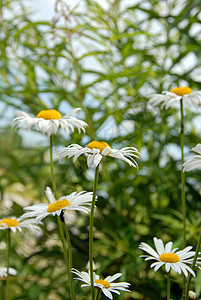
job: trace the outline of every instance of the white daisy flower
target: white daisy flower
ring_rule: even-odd
[[[0,267],[0,277],[7,277],[7,268],[5,267]],[[9,275],[13,275],[13,276],[17,275],[17,271],[13,268],[8,267],[10,268],[9,269],[8,272],[9,270]]]
[[[74,157],[73,161],[75,162],[78,157],[82,154],[85,154],[87,157],[87,164],[89,168],[92,164],[96,168],[97,167],[101,161],[104,156],[108,156],[123,160],[133,167],[138,167],[137,163],[134,158],[139,158],[139,154],[140,154],[136,148],[132,147],[126,147],[119,150],[115,149],[113,149],[105,142],[92,141],[84,148],[81,146],[77,144],[73,144],[65,148],[58,149],[59,159],[61,159],[67,156],[68,158],[73,157]]]
[[[97,264],[94,263],[94,260],[93,263],[93,271],[95,272],[98,268]],[[86,267],[87,271],[90,270],[90,261],[88,261]]]
[[[28,218],[32,217],[35,218],[36,223],[40,222],[42,219],[49,215],[51,215],[56,216],[54,215],[60,216],[64,210],[66,212],[77,210],[80,211],[87,213],[90,211],[88,207],[87,209],[84,205],[91,205],[93,193],[91,192],[87,192],[83,191],[78,193],[74,192],[69,195],[61,197],[57,201],[54,197],[50,188],[48,187],[47,186],[45,193],[50,203],[42,203],[31,206],[25,207],[24,210],[30,211],[22,215],[22,218]]]
[[[192,158],[183,164],[184,170],[184,171],[188,171],[187,172],[201,167],[201,144],[197,144],[196,146],[191,149],[191,151],[193,151],[199,154],[200,155],[196,155],[192,156]]]
[[[116,293],[116,294],[120,295],[120,292],[118,291],[123,291],[130,292],[130,291],[126,289],[129,288],[130,284],[130,283],[125,282],[121,282],[117,283],[113,282],[114,281],[122,275],[121,273],[118,273],[112,276],[109,276],[104,279],[100,279],[99,276],[94,273],[94,277],[93,275],[94,281],[94,287],[99,288],[101,289],[105,296],[109,298],[109,299],[113,299],[112,293]],[[75,278],[85,283],[80,286],[82,287],[91,286],[90,279],[90,271],[86,272],[79,272],[78,270],[74,269],[72,269],[72,273],[76,274],[78,277],[79,278]]]
[[[193,247],[189,246],[182,250],[178,251],[177,252],[178,248],[172,249],[173,243],[171,242],[167,243],[164,247],[164,245],[161,239],[157,239],[156,237],[153,238],[156,249],[156,251],[150,246],[149,245],[145,243],[141,243],[139,247],[139,249],[140,249],[148,253],[150,255],[143,255],[140,257],[145,257],[145,261],[148,260],[156,260],[156,262],[152,263],[150,267],[154,269],[155,273],[161,266],[165,265],[166,272],[169,272],[171,268],[174,272],[181,274],[182,271],[186,277],[188,276],[188,272],[190,272],[195,278],[195,274],[194,271],[186,264],[192,264],[193,260],[193,256],[195,255],[195,251],[190,251]]]
[[[14,218],[16,217],[10,218],[4,218],[0,220],[0,230],[4,230],[9,228],[11,230],[15,233],[17,230],[22,231],[22,228],[26,228],[31,230],[32,231],[41,229],[39,227],[35,225],[36,223],[34,219],[31,219],[22,221],[22,216],[19,218]]]
[[[29,130],[30,130],[32,126],[35,126],[35,129],[42,132],[50,137],[51,134],[56,134],[60,125],[66,132],[68,136],[70,133],[70,129],[73,133],[74,131],[74,127],[76,127],[80,133],[82,129],[85,133],[85,127],[88,126],[85,122],[76,118],[71,115],[75,113],[82,109],[78,108],[75,108],[77,109],[74,109],[69,113],[63,116],[58,111],[54,109],[48,110],[43,110],[38,113],[36,117],[32,118],[26,113],[21,111],[15,111],[15,113],[18,117],[14,118],[13,123],[13,127],[19,128],[22,124],[26,124],[25,125],[24,129]]]
[[[182,97],[184,101],[188,100],[187,101],[196,108],[198,108],[198,105],[201,104],[201,91],[197,91],[193,92],[191,88],[187,87],[177,87],[175,88],[174,88],[170,91],[163,91],[162,94],[154,94],[150,96],[149,104],[155,107],[156,106],[162,103],[162,106],[160,107],[164,108],[164,106],[167,110],[170,107],[174,107],[176,103],[179,103]]]
[[[190,290],[188,295],[189,297],[189,299],[193,300],[197,299],[197,295],[194,291]]]

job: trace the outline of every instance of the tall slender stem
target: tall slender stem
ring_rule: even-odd
[[[95,298],[94,291],[94,287],[93,270],[93,221],[95,204],[96,196],[98,181],[99,169],[99,165],[98,165],[95,170],[95,176],[93,190],[93,195],[91,208],[90,221],[89,238],[89,253],[90,271],[91,291],[91,300],[94,300]]]
[[[51,134],[50,139],[50,166],[52,181],[54,191],[56,199],[58,198],[57,195],[57,191],[56,186],[54,173],[53,158],[53,138]]]
[[[101,289],[99,287],[98,289],[96,297],[96,300],[98,300]]]
[[[65,242],[65,238],[62,226],[62,223],[60,217],[57,217],[58,224],[60,237],[62,243],[63,249],[64,259],[66,264],[67,270],[68,274],[69,272],[68,256],[68,253]]]
[[[7,233],[7,279],[6,284],[7,282],[6,286],[7,294],[7,300],[10,300],[10,285],[9,270],[10,254],[10,228],[8,228]]]
[[[180,103],[181,122],[180,142],[181,148],[181,194],[182,210],[182,214],[183,232],[183,248],[187,247],[186,246],[186,209],[185,190],[185,174],[183,169],[184,159],[184,121],[183,102],[183,98],[181,98]],[[183,298],[185,293],[186,278],[184,275],[183,286]]]
[[[167,281],[167,300],[170,300],[170,285],[171,287],[170,280],[170,271],[168,272]]]
[[[200,231],[198,241],[196,248],[196,252],[194,258],[191,268],[193,270],[194,270],[196,263],[200,248],[201,240],[201,229]],[[190,274],[189,272],[189,276],[186,288],[185,296],[185,300],[188,300],[188,296],[190,285],[191,280],[192,276],[191,272]]]
[[[183,98],[181,98],[180,102],[181,120],[181,131],[180,135],[181,153],[181,162],[182,166],[181,171],[181,193],[182,209],[183,231],[183,246],[185,249],[186,245],[186,209],[185,190],[185,173],[183,172],[184,156],[184,122],[183,103]]]
[[[68,247],[68,253],[69,269],[69,273],[70,289],[72,297],[73,300],[75,299],[75,296],[73,282],[73,277],[71,272],[72,266],[72,250],[70,238],[69,232],[67,226],[64,221],[63,225],[67,241]]]
[[[66,246],[64,233],[62,223],[60,218],[58,216],[58,221],[59,233],[63,248],[64,259],[66,264],[69,280],[70,282],[71,280],[71,276],[69,276],[69,274],[71,269],[69,265],[68,253],[67,250]],[[51,134],[50,139],[50,166],[52,181],[54,191],[55,195],[55,198],[58,199],[56,186],[54,173],[53,158],[53,152],[52,154],[53,146],[53,139]],[[74,300],[73,296],[73,292],[71,284],[70,283],[70,288],[71,300]]]

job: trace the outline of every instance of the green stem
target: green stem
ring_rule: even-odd
[[[51,134],[50,139],[50,166],[52,181],[54,191],[56,199],[58,200],[57,197],[58,199],[57,195],[57,191],[56,186],[54,173],[53,158],[53,138]]]
[[[10,228],[8,228],[7,233],[7,278],[6,282],[7,296],[7,300],[10,300],[10,285],[9,270],[10,253]]]
[[[186,246],[186,208],[185,191],[185,174],[183,170],[184,158],[184,121],[183,104],[183,97],[180,101],[181,120],[181,131],[180,135],[181,151],[181,157],[182,155],[181,162],[182,166],[181,171],[181,198],[182,204],[183,228],[183,248],[187,247]]]
[[[66,264],[67,270],[68,274],[69,272],[68,256],[68,252],[66,246],[64,233],[62,225],[62,221],[61,221],[60,217],[57,217],[59,230],[60,238],[62,243],[64,255],[64,259]]]
[[[63,248],[63,253],[66,266],[68,274],[68,276],[70,271],[69,268],[68,254],[65,242],[65,238],[62,223],[60,217],[57,218],[58,221],[59,233]],[[54,191],[56,200],[58,199],[56,186],[54,173],[53,158],[53,139],[51,134],[50,139],[50,166],[52,181]],[[72,295],[71,293],[71,300],[73,300]],[[70,281],[70,278],[69,279]]]
[[[98,165],[95,170],[95,176],[93,190],[93,194],[91,210],[90,219],[89,239],[89,253],[90,271],[91,291],[91,300],[93,300],[95,299],[94,292],[94,287],[93,270],[93,221],[95,204],[97,188],[98,183],[99,165]]]
[[[0,296],[0,300],[1,300],[5,299],[4,294],[3,280],[0,280],[0,292],[1,290]]]
[[[180,103],[181,122],[180,142],[181,146],[181,166],[182,164],[181,171],[181,194],[182,210],[182,214],[183,232],[183,248],[187,247],[186,246],[186,209],[185,190],[185,176],[183,164],[184,164],[184,121],[183,102],[183,98],[181,98]],[[185,292],[186,278],[184,275],[183,286],[183,296]]]
[[[99,296],[101,290],[98,288],[97,295],[96,296],[96,300],[98,300]]]
[[[167,300],[170,300],[170,284],[171,286],[170,281],[170,271],[168,272],[167,281]]]
[[[196,263],[199,252],[201,241],[201,229],[200,231],[198,241],[196,248],[196,252],[194,258],[191,268],[193,270],[194,270]],[[185,300],[188,300],[188,296],[190,285],[191,280],[192,276],[191,272],[190,274],[189,272],[189,276],[186,288],[185,296]]]
[[[75,297],[73,282],[73,277],[71,272],[72,266],[72,250],[70,238],[69,232],[67,226],[64,221],[63,225],[67,241],[68,247],[68,253],[69,269],[69,275],[70,287],[71,299],[75,300],[73,299],[75,299]]]

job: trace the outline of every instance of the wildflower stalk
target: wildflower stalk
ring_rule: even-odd
[[[182,164],[181,173],[181,198],[182,204],[183,228],[183,248],[187,247],[186,246],[186,209],[185,190],[185,174],[183,170],[184,158],[184,122],[183,103],[183,98],[181,98],[180,103],[181,121],[181,130],[180,135],[181,153],[181,166]]]
[[[57,218],[59,230],[60,238],[62,243],[64,255],[64,258],[66,265],[68,273],[69,274],[68,256],[68,254],[65,242],[65,238],[62,226],[62,223],[60,217],[58,216]]]
[[[96,300],[98,300],[99,296],[101,290],[99,289],[98,289],[96,297]]]
[[[51,134],[50,139],[50,166],[52,181],[54,191],[56,199],[58,199],[57,196],[57,191],[56,186],[54,173],[53,158],[53,152],[52,154],[53,146],[53,139]]]
[[[10,285],[9,270],[10,253],[10,228],[8,228],[7,233],[7,275],[6,286],[7,296],[7,300],[10,300]]]
[[[74,300],[75,298],[73,283],[73,277],[71,272],[72,266],[72,250],[70,238],[69,232],[66,224],[64,223],[66,222],[63,222],[63,226],[65,233],[67,241],[68,247],[68,252],[69,272],[70,289],[72,292],[72,299]]]
[[[184,122],[183,103],[183,96],[180,100],[180,104],[181,122],[180,140],[181,150],[181,190],[181,194],[182,210],[182,214],[183,232],[183,248],[187,247],[186,246],[186,209],[185,190],[185,176],[183,164],[184,164]],[[186,279],[184,275],[183,286],[183,294],[184,296],[185,292]]]
[[[73,281],[71,274],[70,270],[71,270],[69,261],[68,256],[67,247],[66,249],[65,238],[62,223],[61,219],[58,216],[57,221],[58,219],[58,223],[60,238],[62,243],[63,249],[64,258],[66,265],[69,279],[70,285],[70,290],[71,300],[74,300],[74,289],[72,279]],[[53,146],[53,139],[51,134],[50,139],[50,166],[52,181],[54,191],[56,200],[58,200],[57,191],[56,186],[54,173],[53,158],[53,152],[52,154]]]
[[[170,284],[171,286],[170,281],[170,272],[169,270],[167,277],[167,300],[170,300]]]
[[[198,241],[196,248],[196,250],[192,265],[191,264],[191,269],[194,270],[196,263],[199,252],[201,241],[201,229],[200,231]],[[190,285],[191,280],[192,276],[191,272],[190,274],[189,272],[189,276],[186,288],[185,296],[185,300],[188,300],[188,296]]]
[[[91,300],[94,300],[95,298],[94,291],[94,287],[93,270],[93,221],[95,204],[97,188],[98,180],[99,169],[99,165],[98,165],[95,170],[95,176],[93,190],[93,195],[91,209],[90,220],[89,237],[89,253],[90,271],[91,291]]]

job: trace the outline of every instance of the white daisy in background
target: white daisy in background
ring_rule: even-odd
[[[99,288],[101,289],[105,296],[109,298],[109,299],[113,299],[112,293],[116,293],[116,294],[120,295],[120,292],[118,291],[123,291],[130,292],[130,291],[126,289],[129,288],[130,284],[131,283],[124,282],[120,282],[118,283],[112,282],[119,278],[122,274],[120,273],[118,273],[112,276],[109,276],[104,279],[100,279],[99,276],[94,273],[94,277],[93,275],[94,281],[94,287]],[[79,272],[78,270],[74,269],[72,269],[72,273],[76,274],[78,277],[79,278],[75,278],[85,283],[80,286],[83,287],[91,286],[90,279],[90,271],[86,272]]]
[[[183,164],[184,170],[184,171],[188,171],[187,172],[201,167],[201,144],[197,144],[196,146],[191,149],[191,151],[193,151],[199,154],[200,155],[195,155],[191,157],[192,158]]]
[[[133,147],[126,147],[119,150],[115,149],[113,149],[105,142],[92,141],[84,148],[81,146],[77,144],[73,144],[65,148],[58,149],[59,159],[61,159],[67,156],[68,158],[73,157],[74,157],[73,161],[75,162],[80,155],[85,154],[87,157],[87,164],[89,168],[92,164],[95,167],[99,166],[98,165],[101,161],[104,156],[108,156],[116,158],[122,160],[126,162],[131,166],[134,167],[138,167],[137,163],[134,158],[139,158],[140,153],[139,153],[137,149]]]
[[[7,277],[7,268],[5,267],[0,267],[0,277]],[[9,266],[9,275],[13,275],[13,276],[17,275],[17,271],[13,268],[10,268]]]
[[[13,127],[19,128],[22,124],[26,124],[25,125],[24,129],[29,130],[30,130],[32,126],[35,126],[35,129],[42,132],[50,137],[51,134],[53,134],[57,133],[59,126],[66,131],[67,135],[71,134],[70,133],[70,129],[73,133],[74,131],[74,127],[76,127],[80,133],[82,129],[85,133],[85,127],[88,126],[85,122],[76,118],[71,115],[75,113],[82,109],[76,108],[71,111],[71,112],[67,114],[62,117],[61,113],[54,109],[47,110],[43,110],[38,113],[36,117],[32,118],[26,113],[21,111],[16,111],[15,113],[18,117],[14,118],[13,123]]]
[[[197,295],[194,291],[190,290],[188,295],[189,297],[189,299],[194,300],[198,299],[197,298]]]
[[[98,265],[94,263],[94,260],[93,263],[93,270],[94,272],[98,269]],[[88,261],[86,266],[86,270],[89,271],[90,269],[90,261]]]
[[[195,278],[195,274],[194,271],[186,264],[192,264],[194,255],[195,255],[195,251],[190,251],[193,247],[189,246],[182,250],[178,251],[177,252],[178,248],[172,249],[173,243],[171,242],[167,243],[164,247],[164,245],[161,239],[157,239],[156,237],[153,238],[156,249],[156,251],[150,246],[149,245],[145,243],[141,243],[139,247],[139,249],[140,249],[148,253],[150,255],[143,255],[140,257],[145,257],[145,261],[150,260],[156,260],[156,262],[152,263],[150,267],[154,269],[155,273],[161,266],[165,265],[166,272],[169,272],[171,268],[174,272],[181,274],[182,271],[186,277],[188,276],[188,272],[190,272]]]
[[[31,206],[25,207],[24,210],[30,211],[22,215],[22,218],[35,218],[35,222],[37,223],[39,222],[48,215],[59,216],[61,215],[64,210],[65,212],[69,211],[76,211],[74,210],[81,211],[87,213],[91,210],[83,205],[91,205],[93,193],[91,192],[87,192],[83,191],[78,193],[74,192],[69,195],[61,197],[57,200],[54,197],[50,188],[48,187],[47,186],[45,193],[50,203],[42,203]]]
[[[11,230],[15,233],[17,230],[22,231],[22,228],[26,228],[31,230],[32,231],[36,230],[40,230],[40,228],[34,224],[36,224],[36,221],[34,219],[24,220],[23,222],[22,218],[23,219],[22,217],[18,218],[12,217],[14,218],[4,218],[0,220],[0,230],[4,230],[9,228]]]
[[[169,91],[163,91],[162,94],[154,94],[150,96],[149,104],[155,107],[156,106],[162,103],[162,108],[166,107],[164,108],[169,109],[167,108],[171,107],[175,106],[175,104],[180,102],[180,101],[182,97],[185,102],[187,100],[192,105],[196,108],[198,108],[198,105],[201,104],[201,91],[197,91],[193,92],[191,88],[184,86],[186,87],[176,87]]]

